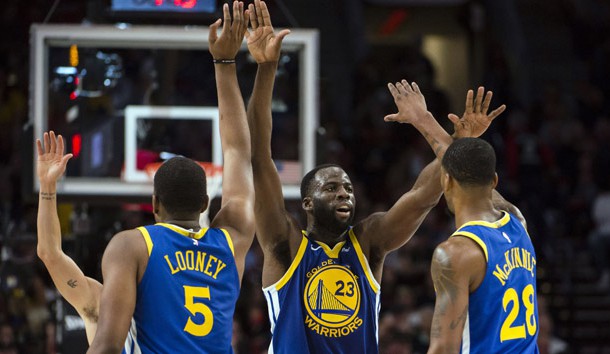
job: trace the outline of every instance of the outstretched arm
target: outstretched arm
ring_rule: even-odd
[[[387,212],[375,214],[363,222],[365,242],[370,239],[370,246],[379,250],[382,254],[395,249],[405,244],[412,236],[430,211],[437,203],[442,193],[440,183],[440,161],[446,150],[453,140],[438,123],[427,109],[425,100],[416,82],[411,85],[405,80],[388,86],[398,108],[398,113],[386,116],[383,120],[412,124],[426,139],[435,153],[437,158],[421,172],[412,189],[400,198]],[[506,109],[504,105],[495,110],[488,115],[487,111],[491,102],[492,92],[485,94],[484,88],[480,87],[475,98],[472,90],[468,91],[467,95],[465,112],[462,118],[453,115],[449,115],[454,125],[456,137],[479,136],[487,129],[493,120]]]
[[[87,338],[90,344],[93,339],[97,326],[99,299],[102,287],[100,283],[94,279],[85,276],[76,263],[64,253],[61,247],[61,233],[56,202],[56,187],[57,181],[65,171],[68,160],[72,157],[72,154],[64,154],[64,141],[61,135],[57,136],[52,132],[45,132],[43,138],[44,144],[40,140],[36,141],[38,154],[37,165],[37,173],[40,185],[38,216],[37,219],[38,255],[45,265],[55,285],[60,293],[77,311],[85,323]]]
[[[476,96],[473,100],[474,93],[473,90],[468,90],[465,105],[465,110],[461,118],[454,114],[449,114],[448,117],[454,125],[454,138],[473,137],[480,137],[488,128],[494,119],[506,110],[506,105],[503,104],[487,115],[493,95],[492,91],[485,92],[484,87],[478,87]]]
[[[418,86],[414,81],[411,86],[405,79],[395,84],[389,83],[388,87],[400,112],[388,115],[383,119],[387,122],[395,121],[395,122],[412,124],[425,138],[433,150],[438,159],[442,159],[443,154],[447,148],[453,141],[451,137],[440,125],[433,116],[427,109],[425,99]]]
[[[485,132],[493,120],[502,113],[506,109],[506,105],[502,105],[495,109],[488,116],[487,114],[493,94],[490,90],[485,95],[484,87],[478,87],[476,98],[472,99],[474,94],[472,90],[468,90],[466,101],[464,114],[461,118],[454,114],[449,114],[448,118],[454,123],[454,138],[469,137],[479,137]],[[497,190],[493,190],[492,199],[493,204],[496,209],[507,211],[516,217],[523,225],[527,230],[527,223],[521,211],[514,205],[503,198]]]
[[[274,272],[274,251],[283,240],[300,240],[289,235],[299,231],[285,209],[280,179],[271,155],[272,114],[271,110],[272,96],[277,65],[279,59],[282,40],[290,32],[284,29],[275,35],[270,19],[269,11],[264,1],[255,0],[255,4],[249,6],[250,20],[252,30],[246,33],[249,52],[258,64],[258,68],[252,95],[249,101],[247,113],[252,144],[252,163],[256,198],[255,209],[257,232],[257,238],[265,254],[266,270],[263,274],[263,285],[271,284],[276,281],[277,275],[281,274],[286,270],[279,267]]]
[[[218,62],[214,64],[220,116],[220,133],[223,151],[224,166],[223,173],[223,188],[221,209],[211,223],[212,227],[223,227],[228,230],[235,247],[235,254],[240,277],[243,273],[245,255],[250,247],[254,237],[255,225],[253,208],[254,204],[254,191],[251,162],[251,149],[250,138],[244,103],[239,88],[234,60],[243,40],[247,25],[247,19],[248,13],[243,11],[243,3],[235,1],[233,5],[233,20],[226,3],[223,7],[224,21],[221,34],[217,37],[217,30],[221,22],[220,19],[210,26],[209,49],[213,57]],[[218,60],[228,60],[234,63],[219,63]]]
[[[438,202],[442,193],[440,182],[440,165],[439,160],[453,140],[439,124],[428,110],[424,97],[416,84],[410,85],[406,80],[387,85],[400,112],[386,116],[384,120],[388,122],[392,121],[412,124],[425,138],[438,158],[431,162],[420,174],[411,190],[402,196],[387,212],[377,213],[364,220],[362,224],[362,242],[364,247],[378,252],[382,255],[400,247],[410,239],[430,211]],[[376,277],[381,278],[381,266],[374,270]]]

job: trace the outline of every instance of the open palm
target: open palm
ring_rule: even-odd
[[[408,123],[413,124],[428,112],[425,99],[418,86],[414,81],[411,85],[404,79],[395,84],[389,83],[388,88],[394,99],[396,105],[398,109],[398,113],[390,114],[384,117],[385,122],[393,121],[401,123]]]
[[[454,125],[455,135],[456,138],[471,137],[480,137],[488,128],[494,119],[502,113],[506,109],[506,105],[502,105],[487,115],[493,94],[490,90],[486,95],[484,87],[479,87],[475,98],[473,99],[474,94],[472,90],[468,90],[466,101],[464,114],[461,118],[454,114],[449,114],[449,118]]]
[[[43,137],[44,145],[38,138],[36,142],[38,154],[37,167],[37,172],[39,180],[41,184],[48,183],[55,183],[65,171],[68,160],[74,155],[70,154],[64,154],[64,141],[62,135],[56,136],[52,130],[51,132],[45,132]]]
[[[219,59],[230,60],[234,59],[243,41],[244,35],[247,29],[247,11],[243,13],[243,2],[234,0],[233,5],[232,15],[228,4],[223,4],[223,20],[219,19],[209,26],[210,29],[208,37],[209,45],[209,50],[214,59]],[[223,26],[219,37],[217,31],[221,24]]]
[[[269,62],[274,62],[278,61],[282,42],[284,37],[291,32],[287,29],[280,31],[276,36],[272,26],[268,9],[264,1],[256,0],[254,5],[250,4],[248,10],[250,18],[250,25],[252,30],[246,32],[247,45],[250,53],[258,64]]]

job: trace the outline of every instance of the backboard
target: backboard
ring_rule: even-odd
[[[145,175],[142,164],[162,160],[175,155],[182,155],[201,161],[208,161],[219,164],[222,160],[217,123],[218,116],[213,64],[207,48],[208,29],[195,27],[103,25],[34,25],[31,29],[31,92],[30,115],[36,137],[41,137],[44,131],[52,129],[66,138],[68,150],[76,155],[69,163],[66,175],[58,187],[61,194],[70,196],[133,197],[148,197],[152,192],[152,185]],[[273,104],[274,127],[272,152],[282,180],[285,198],[299,198],[299,181],[301,176],[315,166],[315,133],[318,126],[318,32],[311,30],[293,30],[285,40],[279,65]],[[237,57],[238,78],[245,101],[249,99],[257,67],[248,55],[245,43]],[[33,192],[40,188],[34,180]]]

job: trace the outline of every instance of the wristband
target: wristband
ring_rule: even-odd
[[[216,64],[234,64],[236,63],[235,59],[213,59],[213,63]]]

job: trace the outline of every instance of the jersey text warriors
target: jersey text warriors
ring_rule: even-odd
[[[235,304],[239,294],[239,281],[233,253],[233,245],[227,232],[221,229],[207,228],[194,233],[170,224],[158,224],[139,228],[148,246],[149,256],[148,264],[137,290],[137,300],[134,314],[135,330],[132,325],[133,345],[143,353],[232,353],[231,344],[233,315]]]
[[[271,324],[272,338],[269,353],[286,353],[295,354],[318,353],[378,353],[377,339],[380,289],[370,270],[368,263],[351,228],[346,239],[331,248],[323,243],[311,240],[304,236],[291,266],[281,279],[275,284],[263,289],[267,301]]]
[[[486,258],[487,266],[485,277],[482,283],[469,297],[469,308],[462,339],[462,353],[483,353],[487,354],[500,353],[538,353],[537,343],[538,327],[538,312],[536,294],[536,255],[530,238],[523,226],[515,217],[507,213],[498,221],[493,223],[481,221],[467,222],[451,236],[461,236],[470,238],[480,246]]]

